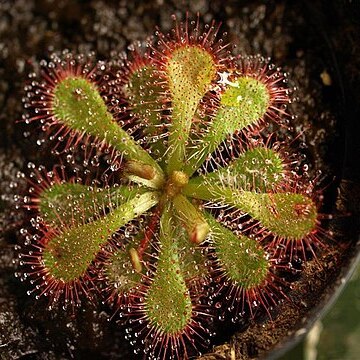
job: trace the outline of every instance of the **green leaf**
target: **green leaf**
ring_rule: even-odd
[[[186,152],[186,147],[193,118],[199,103],[202,98],[209,89],[212,81],[216,75],[216,67],[212,55],[204,49],[198,46],[183,45],[174,50],[171,54],[166,64],[165,69],[168,79],[168,84],[171,96],[172,106],[172,121],[169,138],[169,149],[167,167],[168,174],[175,170],[181,170]]]
[[[226,228],[216,221],[210,214],[206,214],[206,218],[211,228],[211,238],[218,261],[218,265],[227,277],[235,284],[245,289],[251,289],[262,285],[267,279],[269,272],[269,262],[265,251],[255,240],[243,235],[237,236],[230,230]]]
[[[53,102],[53,112],[58,122],[81,134],[85,133],[93,136],[97,139],[117,149],[127,160],[136,160],[142,163],[152,166],[160,176],[162,172],[161,168],[143,148],[137,144],[131,136],[119,126],[107,109],[106,105],[95,85],[85,78],[78,76],[68,76],[62,80],[55,86]]]
[[[294,239],[301,239],[307,236],[316,228],[317,210],[316,205],[310,197],[301,194],[291,193],[257,194],[252,192],[243,192],[239,198],[233,202],[233,205],[244,211],[248,212],[251,216],[260,221],[263,226],[272,232],[282,237]]]
[[[77,279],[83,275],[103,245],[114,232],[155,205],[159,200],[159,195],[155,192],[148,192],[143,194],[135,196],[127,202],[120,205],[107,215],[95,221],[77,227],[66,229],[50,238],[43,251],[43,260],[46,268],[50,275],[59,280],[67,282]]]
[[[282,159],[276,151],[265,147],[256,147],[246,151],[228,165],[227,167],[221,168],[214,172],[208,173],[202,176],[197,177],[190,180],[189,184],[194,185],[203,183],[220,184],[238,189],[251,190],[261,192],[268,190],[274,189],[279,182],[283,179],[284,171],[284,165]]]
[[[124,89],[128,101],[131,107],[132,113],[137,116],[141,120],[146,122],[147,126],[144,130],[145,133],[153,134],[155,132],[154,125],[160,125],[161,121],[160,111],[162,102],[161,95],[164,91],[160,85],[160,79],[158,75],[158,72],[155,66],[151,64],[144,64],[134,71],[131,75]]]
[[[172,221],[171,211],[168,205],[164,211],[160,221],[160,251],[155,274],[153,279],[145,296],[145,308],[147,316],[152,326],[169,336],[175,335],[183,331],[192,319],[192,305],[191,298],[184,279],[181,269],[178,252],[178,243],[175,236],[174,225]]]
[[[256,79],[251,77],[244,76],[238,78],[232,82],[227,81],[228,86],[222,94],[218,111],[207,128],[204,136],[198,140],[198,146],[189,154],[187,163],[183,170],[190,176],[198,169],[205,160],[209,154],[213,153],[220,144],[230,135],[245,128],[250,125],[255,125],[265,114],[268,108],[270,97],[269,92],[265,84]]]
[[[207,184],[193,185],[189,184],[184,187],[183,194],[192,197],[204,200],[226,204],[237,208],[247,213],[257,220],[266,228],[276,235],[291,239],[302,239],[308,235],[316,228],[317,215],[317,208],[313,200],[309,197],[305,195],[296,193],[258,193],[250,191],[243,191],[222,186]]]
[[[162,105],[164,101],[163,94],[164,90],[160,84],[160,79],[156,68],[153,64],[145,63],[132,72],[125,87],[124,88],[126,97],[129,103],[132,112],[139,120],[143,127],[144,134],[149,137],[149,144],[152,150],[152,154],[157,156],[162,155],[165,151],[165,147],[160,136],[163,130],[161,122],[161,115]]]
[[[111,189],[98,188],[74,183],[57,183],[43,191],[39,196],[39,212],[47,224],[54,228],[61,228],[65,225],[68,227],[76,227],[104,216],[105,212],[115,208],[121,204],[133,198],[136,194],[145,192],[137,187],[133,189],[128,186],[115,187]]]

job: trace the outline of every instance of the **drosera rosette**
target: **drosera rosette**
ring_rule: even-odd
[[[293,157],[286,158],[286,143],[276,140],[276,129],[287,126],[291,118],[287,109],[290,95],[285,76],[267,60],[257,57],[236,57],[218,36],[219,26],[213,23],[201,29],[199,20],[177,23],[170,33],[165,35],[158,30],[144,52],[132,47],[130,58],[92,64],[67,52],[55,61],[42,64],[41,80],[33,80],[28,89],[25,103],[30,115],[24,116],[26,122],[40,122],[47,135],[53,127],[55,147],[64,142],[66,153],[74,154],[92,147],[107,154],[108,163],[92,172],[82,163],[92,181],[86,183],[75,174],[72,179],[63,175],[38,187],[33,201],[37,218],[34,225],[44,230],[30,240],[30,250],[21,254],[22,264],[33,269],[31,273],[24,271],[24,277],[36,283],[35,292],[39,295],[51,293],[50,300],[81,304],[79,294],[90,281],[113,309],[114,318],[125,318],[128,336],[138,352],[144,351],[151,358],[187,358],[207,348],[213,333],[212,319],[225,311],[233,319],[244,317],[257,318],[255,308],[260,308],[272,318],[272,309],[288,297],[289,287],[281,275],[292,268],[283,260],[303,243],[314,252],[320,243],[318,205],[310,187],[303,192],[301,174],[296,174]],[[101,181],[111,171],[114,182]]]

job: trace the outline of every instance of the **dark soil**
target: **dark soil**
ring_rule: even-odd
[[[332,220],[323,224],[325,228],[332,231],[334,241],[330,241],[328,249],[318,253],[318,261],[312,260],[306,264],[300,278],[293,282],[293,290],[288,294],[292,301],[275,308],[272,323],[259,315],[255,320],[239,325],[218,322],[219,329],[215,344],[220,344],[201,359],[247,359],[267,356],[269,350],[284,348],[286,338],[303,334],[310,320],[316,317],[342,281],[358,250],[356,243],[359,238],[360,220],[359,150],[360,86],[360,10],[358,1],[233,1],[209,0],[185,1],[142,1],[0,0],[0,267],[0,359],[131,359],[132,350],[124,339],[123,330],[113,322],[107,322],[107,308],[96,308],[89,303],[74,317],[62,311],[46,312],[46,303],[25,295],[30,285],[19,282],[14,276],[17,264],[12,261],[15,257],[15,245],[21,243],[19,232],[25,217],[21,210],[14,210],[14,194],[23,194],[26,187],[25,181],[17,176],[18,171],[27,171],[27,163],[42,164],[55,164],[57,160],[36,144],[37,136],[17,120],[21,119],[23,88],[29,72],[36,70],[39,60],[48,56],[51,52],[65,49],[85,53],[94,51],[98,59],[110,59],[112,51],[120,52],[136,39],[142,41],[152,34],[156,24],[165,32],[172,27],[171,13],[183,19],[186,11],[195,14],[199,11],[205,23],[214,19],[222,22],[225,40],[236,44],[238,53],[270,55],[275,64],[288,70],[292,85],[298,88],[292,110],[298,115],[287,135],[305,131],[296,142],[311,165],[309,171],[311,178],[321,170],[325,197],[322,212],[334,215]]]

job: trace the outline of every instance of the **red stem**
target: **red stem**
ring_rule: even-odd
[[[147,248],[149,243],[153,236],[155,232],[155,229],[159,219],[160,209],[159,205],[155,210],[151,217],[151,218],[147,227],[144,234],[144,237],[141,242],[137,251],[140,259],[141,261],[143,254]]]

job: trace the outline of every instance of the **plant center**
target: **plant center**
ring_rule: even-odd
[[[169,198],[173,198],[177,195],[180,194],[184,186],[188,184],[189,178],[184,172],[180,171],[174,171],[169,175],[164,187],[164,194]]]

